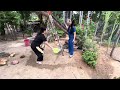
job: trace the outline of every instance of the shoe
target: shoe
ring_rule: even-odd
[[[74,57],[72,56],[74,55],[69,55],[70,58]]]
[[[38,64],[42,64],[42,62],[40,61],[35,62]]]

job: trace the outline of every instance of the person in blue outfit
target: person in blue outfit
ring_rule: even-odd
[[[76,32],[75,23],[74,19],[71,23],[71,20],[68,20],[68,34],[69,38],[68,42],[69,56],[70,58],[73,57],[74,51],[74,43],[76,36]]]

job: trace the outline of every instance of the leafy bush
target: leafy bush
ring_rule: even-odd
[[[76,34],[82,36],[84,35],[85,31],[85,30],[80,29],[80,25],[77,25],[76,28]]]
[[[24,33],[30,36],[32,36],[33,31],[30,29],[28,29],[24,31]]]
[[[82,48],[83,44],[84,43],[86,39],[85,40],[85,35],[87,27],[86,20],[83,20],[84,30],[80,28],[80,25],[77,25],[76,27],[76,31],[78,39],[79,39],[78,44],[79,47]],[[96,30],[95,26],[96,26],[94,22],[92,20],[91,23],[89,25],[89,29],[87,31],[87,37],[92,39],[93,35],[94,37],[95,28]]]
[[[97,63],[97,49],[96,44],[93,40],[92,42],[92,37],[94,36],[95,28],[95,23],[92,21],[89,26],[89,28],[87,32],[87,39],[85,36],[86,31],[87,27],[85,19],[83,23],[84,25],[84,30],[80,29],[80,25],[77,25],[76,27],[76,31],[78,39],[78,44],[77,42],[78,48],[79,48],[83,50],[84,51],[82,55],[83,60],[89,65],[95,68],[95,67]]]
[[[120,43],[118,43],[118,47],[120,47]]]
[[[60,37],[66,36],[65,35],[64,31],[61,30],[57,28],[56,29],[59,36]]]
[[[88,34],[89,38],[92,38],[94,35],[94,33],[96,29],[95,25],[96,26],[94,22],[92,20],[89,26]]]
[[[64,23],[64,19],[63,18],[59,18],[58,20],[60,23]]]
[[[92,42],[92,39],[88,38],[86,38],[83,44],[83,52],[84,50],[82,57],[83,55],[83,60],[89,65],[95,68],[95,67],[97,63],[96,59],[97,61],[97,49],[96,44],[93,40]]]
[[[83,59],[86,63],[94,68],[95,68],[95,67],[97,63],[97,53],[94,52],[89,50],[87,50],[83,53],[82,57]]]
[[[87,40],[86,38],[83,44],[83,50],[85,51],[86,50],[90,50],[96,52],[97,52],[97,49],[96,44],[93,40],[92,42],[92,39],[87,38]]]
[[[87,26],[85,22],[83,23],[84,25],[84,30],[81,29],[79,24],[78,26],[77,24],[76,29],[76,33],[82,41],[83,37],[84,38],[86,32]],[[95,28],[96,30],[95,25],[95,24],[92,20],[89,26],[89,30],[87,31],[87,35],[90,39],[91,38],[94,36]]]
[[[78,24],[76,27],[76,32],[78,40],[77,42],[78,48],[82,49],[82,47],[85,39],[84,35],[85,37],[85,30],[80,29],[80,26]]]

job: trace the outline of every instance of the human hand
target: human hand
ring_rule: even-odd
[[[72,42],[75,42],[74,38]]]
[[[42,54],[45,54],[43,53],[45,52],[41,51]]]
[[[55,48],[51,47],[52,51],[53,51],[53,49]]]
[[[44,54],[44,52],[41,53]]]

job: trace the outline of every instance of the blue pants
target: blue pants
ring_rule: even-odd
[[[68,42],[68,47],[70,56],[71,55],[73,55],[74,49],[74,44],[73,39],[69,39]]]

